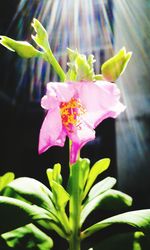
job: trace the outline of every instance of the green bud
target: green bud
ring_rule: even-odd
[[[132,55],[132,52],[130,52],[126,53],[126,49],[123,47],[116,55],[108,60],[102,65],[101,70],[103,77],[107,80],[111,82],[115,82],[118,77],[123,73]]]
[[[67,48],[67,52],[69,59],[70,62],[75,61],[76,57],[77,58],[79,54],[77,49],[73,50],[69,48]]]
[[[5,47],[11,51],[15,52],[21,57],[26,58],[30,58],[38,56],[42,55],[41,54],[41,52],[37,50],[29,43],[25,41],[17,41],[5,36],[0,36],[1,40],[0,39],[0,44],[1,44]]]
[[[94,72],[93,65],[95,61],[95,60],[93,55],[89,55],[87,60],[86,56],[84,54],[80,54],[77,50],[72,50],[68,48],[67,50],[68,54],[69,61],[67,64],[69,67],[69,69],[66,75],[66,79],[70,81],[93,81],[94,77]]]
[[[40,48],[42,48],[45,52],[50,49],[48,40],[48,36],[47,32],[40,22],[36,19],[34,17],[32,25],[36,33],[35,37],[34,35],[31,36],[32,38]]]

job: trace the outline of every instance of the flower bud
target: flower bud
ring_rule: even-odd
[[[36,33],[36,35],[31,35],[32,38],[40,48],[42,48],[45,52],[50,49],[48,38],[48,34],[47,32],[40,22],[35,18],[34,17],[32,24],[33,27]]]
[[[36,49],[29,43],[25,41],[17,41],[5,36],[0,36],[1,39],[0,42],[3,46],[12,51],[17,53],[20,57],[26,58],[30,58],[34,57],[42,55],[41,54],[41,52]]]
[[[118,77],[123,73],[132,55],[132,52],[130,52],[126,53],[126,51],[124,47],[116,54],[116,55],[108,60],[102,65],[101,70],[103,76],[106,80],[111,82],[115,82]]]

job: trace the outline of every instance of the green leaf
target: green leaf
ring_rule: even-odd
[[[108,60],[102,65],[101,70],[103,77],[107,80],[112,82],[116,81],[116,80],[124,71],[132,55],[132,53],[130,52],[126,53],[126,51],[124,47],[116,54],[116,55]]]
[[[35,37],[34,35],[31,36],[32,38],[40,48],[41,48],[46,52],[50,49],[49,45],[48,36],[47,32],[40,22],[35,18],[34,17],[32,25],[36,33]]]
[[[94,77],[94,72],[93,65],[95,61],[93,55],[89,55],[87,60],[86,56],[84,54],[80,54],[77,50],[72,50],[68,48],[67,50],[69,59],[69,63],[67,63],[69,67],[69,69],[66,76],[67,80],[74,81],[93,81]]]
[[[51,187],[53,179],[53,169],[49,168],[46,170],[47,178],[48,176],[49,186]]]
[[[60,184],[52,180],[51,182],[51,186],[54,197],[55,205],[57,212],[57,217],[58,217],[63,229],[68,236],[69,236],[71,232],[70,229],[69,221],[65,211],[65,208],[67,203],[70,198],[69,194],[66,191]]]
[[[80,158],[78,161],[80,171],[79,186],[82,193],[83,191],[83,190],[87,181],[87,179],[89,175],[90,167],[90,163],[89,159],[86,158],[82,159]]]
[[[132,226],[135,230],[139,230],[145,233],[150,233],[150,209],[144,209],[142,210],[138,210],[124,213],[108,218],[97,223],[86,229],[82,232],[82,238],[85,238],[100,230],[104,229],[114,224],[118,224],[119,227],[119,224],[126,224]]]
[[[106,177],[105,179],[99,182],[92,187],[88,195],[88,202],[100,194],[104,193],[106,191],[109,189],[111,189],[116,183],[116,179],[112,177]]]
[[[135,232],[125,233],[124,234],[122,233],[112,236],[104,240],[100,243],[95,246],[94,246],[93,250],[97,250],[101,249],[108,250],[114,250],[122,248],[120,249],[123,250],[149,250],[149,248],[148,246],[143,248],[143,242],[148,240],[147,239],[146,237],[142,232],[138,232],[139,231]]]
[[[45,185],[38,181],[32,178],[26,177],[22,177],[16,179],[7,185],[7,186],[4,190],[4,195],[6,196],[10,196],[16,198],[18,198],[17,194],[21,200],[21,197],[28,202],[34,204],[43,208],[55,214],[55,211],[54,206],[52,200],[52,193]]]
[[[62,182],[61,169],[61,164],[59,163],[55,164],[54,163],[53,172],[53,180],[59,184],[63,183]]]
[[[79,180],[79,184],[80,196],[83,192],[83,190],[87,180],[89,173],[90,167],[90,163],[89,159],[85,158],[84,159],[80,158],[77,162],[78,167],[77,167],[79,171],[79,177],[78,182]]]
[[[16,52],[19,56],[27,59],[29,58],[42,56],[42,52],[41,52],[34,48],[31,44],[26,41],[17,41],[10,38],[6,36],[0,36],[1,40],[0,39],[0,44],[1,44],[8,49],[13,52]]]
[[[81,158],[72,166],[74,166],[73,168],[75,175],[74,173],[74,177],[73,178],[71,174],[69,177],[68,185],[67,189],[70,195],[71,195],[72,191],[72,187],[75,186],[74,183],[74,182],[78,181],[79,195],[80,193],[81,201],[82,199],[83,193],[86,182],[89,174],[90,168],[90,163],[89,159],[85,158]],[[78,175],[79,173],[79,177]],[[76,178],[78,179],[75,179]]]
[[[115,190],[111,189],[101,195],[102,197],[101,201],[99,205],[101,209],[114,211],[118,210],[123,209],[132,205],[132,197],[120,191]]]
[[[0,229],[0,233],[4,233],[16,228],[19,227],[23,226],[30,223],[34,221],[47,220],[45,221],[49,222],[53,219],[50,217],[50,213],[44,209],[37,206],[31,205],[25,202],[12,198],[8,197],[0,196],[0,218],[1,224]],[[48,227],[48,222],[47,225]]]
[[[59,209],[65,208],[66,205],[70,197],[68,193],[66,191],[61,185],[54,181],[52,181],[52,191],[54,196],[55,202],[56,207]]]
[[[0,193],[6,185],[13,181],[15,177],[14,173],[10,172],[5,173],[3,176],[0,176]]]
[[[84,199],[89,191],[91,187],[95,181],[98,175],[99,175],[108,168],[110,163],[110,159],[109,158],[106,158],[102,159],[96,162],[91,169],[88,177],[86,186],[84,191],[83,198]]]
[[[18,228],[12,231],[2,234],[1,237],[6,241],[8,246],[12,248],[23,249],[43,250],[48,250],[52,249],[53,245],[53,243],[52,239],[34,225],[33,224],[29,224],[22,227]]]
[[[0,222],[1,220],[0,234],[3,233],[7,232],[14,229],[25,225],[31,223],[37,224],[48,230],[55,230],[61,237],[66,238],[67,238],[67,236],[64,230],[60,221],[55,221],[55,218],[52,213],[51,213],[46,210],[35,205],[31,205],[23,201],[16,199],[8,197],[0,196]]]
[[[50,168],[46,171],[49,182],[50,187],[52,185],[52,181],[54,181],[58,183],[58,184],[62,184],[61,168],[61,164],[59,163],[56,164],[55,163],[53,169]]]
[[[83,207],[83,209],[81,213],[81,219],[80,224],[82,225],[89,214],[92,212],[97,208],[105,210],[112,210],[116,211],[118,209],[122,209],[128,206],[131,206],[132,204],[132,198],[129,196],[119,191],[113,190],[111,189],[106,191],[106,190],[97,196],[93,196],[86,201]],[[111,184],[112,184],[113,186],[113,181],[112,179],[112,183],[111,183],[111,179],[108,183],[107,189],[111,188]],[[106,185],[105,186],[106,188]]]
[[[83,205],[82,211],[81,214],[81,219],[80,224],[82,225],[85,220],[90,213],[98,206],[99,206],[104,197],[103,194],[103,192],[105,196],[106,191],[114,186],[116,182],[116,179],[112,177],[108,177],[96,184],[95,185],[90,191],[87,199]]]
[[[4,195],[5,195],[17,198],[17,199],[21,199],[26,202],[26,200],[29,204],[33,204],[43,208],[47,210],[49,215],[49,216],[53,222],[52,227],[53,228],[63,237],[62,232],[60,232],[59,227],[63,230],[64,226],[62,223],[60,216],[58,213],[57,209],[61,207],[61,209],[65,206],[67,201],[68,201],[68,195],[66,199],[66,193],[62,192],[63,187],[60,188],[60,185],[55,182],[52,189],[53,193],[44,185],[40,182],[34,179],[25,177],[21,177],[23,178],[19,178],[14,181],[4,189]],[[42,226],[48,226],[41,222]]]

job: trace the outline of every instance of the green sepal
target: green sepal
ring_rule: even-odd
[[[22,227],[18,228],[9,232],[2,234],[1,236],[5,241],[10,248],[25,249],[48,250],[52,249],[53,245],[53,242],[51,238],[34,225],[33,224],[29,224]]]
[[[92,167],[89,173],[87,181],[83,195],[83,199],[84,199],[92,186],[96,179],[98,175],[100,175],[103,171],[107,170],[110,164],[110,160],[109,158],[106,158],[102,159],[96,162]]]
[[[117,54],[108,60],[102,65],[101,70],[103,76],[106,80],[111,82],[115,82],[119,76],[123,73],[132,55],[132,52],[130,52],[126,53],[126,49],[123,47]]]
[[[0,44],[1,44],[8,49],[13,52],[16,52],[20,57],[28,59],[29,58],[35,57],[39,57],[42,56],[42,52],[41,52],[34,48],[31,44],[26,41],[17,41],[5,36],[0,36],[1,40],[0,39]]]
[[[0,193],[4,188],[5,186],[14,180],[15,176],[13,172],[8,172],[6,173],[2,176],[0,176]]]
[[[144,209],[142,210],[138,210],[124,213],[117,215],[114,216],[101,221],[93,225],[86,229],[81,233],[81,237],[83,238],[87,238],[88,237],[94,233],[98,231],[103,230],[106,228],[107,228],[112,225],[116,224],[118,225],[118,229],[120,228],[119,226],[123,224],[126,224],[130,226],[134,229],[132,230],[139,230],[145,233],[150,233],[150,209]]]

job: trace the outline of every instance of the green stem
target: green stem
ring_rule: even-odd
[[[63,221],[63,226],[65,230],[67,235],[70,235],[71,233],[69,222],[69,221],[64,209],[60,209],[58,213],[60,216],[62,223]]]
[[[80,250],[80,208],[81,208],[79,191],[78,182],[73,181],[72,190],[72,194],[70,198],[70,224],[72,231],[72,233],[70,239],[70,250]],[[72,178],[75,178],[77,180],[79,176],[78,177],[78,172],[72,171],[71,169],[72,173]],[[74,175],[75,173],[76,175],[76,176]]]
[[[81,201],[79,183],[79,169],[77,164],[73,164],[75,165],[70,165],[70,175],[72,179],[71,183],[72,183],[71,189],[70,202],[70,218],[69,216],[70,227],[72,231],[72,233],[69,240],[69,250],[80,250],[80,223],[81,205]],[[68,144],[71,145],[71,144],[72,143]]]
[[[64,72],[60,65],[53,54],[50,48],[46,50],[45,53],[47,54],[44,54],[44,59],[50,63],[53,67],[56,72],[60,78],[61,82],[64,82],[66,77]]]

